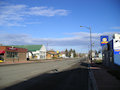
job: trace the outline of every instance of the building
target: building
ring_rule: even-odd
[[[46,47],[43,45],[17,45],[14,47],[19,47],[28,49],[28,51],[26,55],[27,59],[29,60],[33,60],[46,59]]]
[[[70,58],[74,58],[74,54],[75,53],[71,52]]]
[[[99,60],[102,60],[102,53],[98,53],[98,56]]]
[[[88,54],[89,60],[91,57],[93,61],[96,55],[96,51],[91,50],[93,51],[91,52],[90,50]],[[92,58],[91,56],[92,54]]]
[[[26,57],[27,49],[23,48],[19,48],[8,46],[0,46],[0,60],[4,62],[13,62],[26,61],[27,60]]]
[[[59,53],[57,53],[57,52],[53,50],[49,50],[48,52],[47,50],[46,58],[49,59],[55,59],[59,57]]]
[[[96,55],[96,51],[92,51],[92,57],[93,59]]]
[[[114,33],[113,38],[112,40],[107,43],[109,44],[104,45],[102,50],[103,62],[106,66],[113,66],[115,63],[115,65],[119,65],[120,67],[120,34],[115,34]]]
[[[66,58],[66,52],[62,51],[61,51],[59,55],[60,58]]]

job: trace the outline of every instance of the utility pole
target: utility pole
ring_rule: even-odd
[[[91,56],[90,59],[92,64],[92,38],[91,27],[89,27],[90,33],[90,42],[91,50],[90,48],[91,52]]]
[[[89,29],[90,33],[90,60],[92,64],[92,36],[91,27],[81,26],[79,27],[84,27],[88,29]]]

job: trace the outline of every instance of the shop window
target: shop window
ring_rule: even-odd
[[[18,57],[18,53],[16,52],[7,52],[7,57],[11,58],[16,57]]]
[[[4,61],[4,55],[0,54],[0,60]]]
[[[41,54],[40,56],[41,60],[43,57]]]

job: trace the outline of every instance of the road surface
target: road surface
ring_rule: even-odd
[[[71,60],[55,61],[43,63],[38,63],[24,64],[16,65],[0,66],[0,89],[9,90],[74,90],[88,90],[89,87],[88,82],[88,69],[87,64],[83,62],[86,59],[73,59],[75,60]]]

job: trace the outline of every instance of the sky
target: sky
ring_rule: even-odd
[[[92,40],[94,44],[93,49],[96,50],[94,49],[98,50],[101,49],[100,42],[100,36],[103,35],[109,35],[110,37],[115,33],[120,33],[120,0],[0,0],[0,38],[1,44],[6,45],[34,45],[44,44],[46,47],[48,44],[48,49],[61,50],[59,51],[72,48],[76,50],[78,52],[88,52],[90,46],[89,41],[89,29],[85,28],[87,27],[91,27],[92,33]],[[84,26],[85,27],[80,27],[80,26]]]

